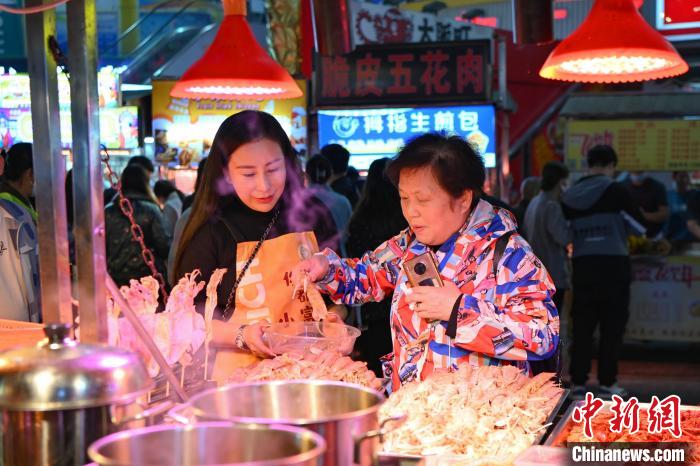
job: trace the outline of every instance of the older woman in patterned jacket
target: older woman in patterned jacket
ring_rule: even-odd
[[[305,275],[337,303],[352,304],[379,301],[392,293],[391,325],[394,352],[385,357],[385,373],[392,378],[394,388],[416,379],[423,379],[436,370],[452,368],[461,363],[476,365],[515,365],[525,371],[529,370],[528,361],[545,360],[554,354],[558,345],[559,318],[552,300],[555,288],[547,272],[528,244],[516,231],[516,223],[511,213],[496,207],[478,197],[486,175],[482,159],[467,142],[458,137],[426,134],[408,143],[388,167],[387,173],[399,189],[403,213],[410,227],[358,259],[343,259],[328,249],[298,264],[294,271],[297,277]],[[443,286],[408,286],[404,263],[426,252],[434,255]]]

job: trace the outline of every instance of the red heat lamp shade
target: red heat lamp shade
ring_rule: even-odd
[[[259,45],[246,20],[246,0],[223,0],[224,11],[225,15],[213,42],[201,58],[186,71],[170,92],[171,97],[194,99],[244,100],[249,99],[281,99],[301,97],[303,94],[296,83],[285,69],[270,57],[266,51]]]
[[[603,83],[629,82],[665,78],[679,75],[688,71],[688,66],[669,42],[646,22],[636,9],[633,0],[596,0],[588,16],[578,28],[552,51],[540,71],[540,76],[544,78],[578,82]]]

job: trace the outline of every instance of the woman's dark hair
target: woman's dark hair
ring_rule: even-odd
[[[587,152],[587,163],[588,167],[606,167],[610,165],[616,166],[618,162],[618,158],[614,149],[608,145],[596,145]]]
[[[399,194],[397,189],[387,176],[386,171],[387,166],[390,162],[390,158],[383,158],[375,160],[371,163],[360,199],[355,210],[354,216],[363,211],[370,211],[379,219],[397,212],[401,214],[401,206]]]
[[[188,271],[180,271],[182,256],[196,233],[207,220],[235,201],[236,196],[226,176],[231,155],[240,147],[245,144],[262,140],[269,140],[278,144],[285,158],[286,172],[286,181],[282,202],[291,202],[292,195],[304,188],[296,153],[281,125],[274,117],[264,112],[247,110],[230,116],[222,122],[213,140],[200,186],[192,208],[192,212],[182,233],[175,262],[175,270],[177,278]]]
[[[148,176],[146,172],[140,165],[135,164],[133,165],[128,165],[124,169],[121,175],[121,186],[124,193],[144,195],[149,197],[151,193],[150,189]]]
[[[569,177],[569,169],[563,163],[556,161],[550,161],[545,164],[542,170],[542,174],[540,186],[543,191],[549,191],[556,187],[559,182]]]
[[[390,161],[387,157],[375,160],[371,163],[360,199],[349,222],[348,250],[352,256],[363,254],[367,249],[375,248],[383,241],[395,235],[408,225],[402,214],[400,197],[397,189],[386,175],[386,168]],[[359,237],[354,237],[357,231]]]
[[[153,163],[148,157],[144,156],[133,156],[128,160],[127,164],[128,166],[135,165],[139,166],[147,172],[146,174],[155,172],[155,168]]]
[[[394,185],[398,186],[401,171],[430,167],[439,184],[452,198],[458,199],[467,189],[479,195],[485,180],[485,170],[483,160],[470,144],[460,137],[456,136],[448,136],[438,133],[428,133],[412,140],[405,145],[387,167],[387,175]]]
[[[312,183],[319,184],[325,184],[330,178],[332,174],[332,167],[330,161],[326,158],[319,154],[312,156],[306,164],[306,173]]]
[[[23,176],[25,172],[33,168],[32,144],[30,143],[21,142],[13,145],[6,154],[5,163],[4,178],[10,181],[17,181]]]
[[[199,162],[195,183],[194,190],[195,194],[198,191],[202,181],[203,176],[207,161],[207,157],[203,157]]]

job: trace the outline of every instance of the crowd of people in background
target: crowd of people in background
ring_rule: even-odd
[[[674,187],[667,191],[663,183],[642,172],[632,172],[620,181],[615,177],[619,157],[611,146],[599,145],[590,149],[587,155],[587,172],[569,187],[569,170],[561,162],[549,162],[543,167],[539,193],[529,202],[527,198],[529,178],[523,184],[523,202],[527,202],[523,224],[523,233],[549,272],[557,288],[554,300],[558,309],[563,310],[564,292],[570,289],[574,292],[570,313],[560,312],[563,346],[570,346],[571,354],[570,371],[573,397],[584,397],[593,358],[594,333],[598,330],[598,393],[603,396],[627,396],[626,390],[617,384],[619,353],[629,315],[631,275],[630,251],[628,245],[628,236],[641,236],[658,241],[665,238],[679,245],[700,238],[692,232],[700,216],[700,191],[691,189],[689,173],[673,172]],[[566,329],[570,325],[573,336],[568,339]],[[567,315],[571,316],[572,322],[567,322]]]
[[[552,298],[558,310],[564,308],[566,290],[574,291],[570,313],[572,325],[562,319],[562,328],[571,325],[573,337],[563,346],[571,345],[571,378],[575,396],[584,394],[593,356],[593,334],[599,328],[598,378],[602,394],[625,395],[625,390],[617,385],[617,359],[629,313],[631,273],[628,235],[643,235],[652,240],[665,239],[678,245],[700,240],[700,191],[694,189],[688,172],[673,172],[673,185],[669,188],[646,172],[633,172],[616,179],[618,157],[611,146],[596,146],[587,153],[587,172],[573,183],[568,169],[562,162],[547,162],[540,177],[528,177],[522,182],[520,200],[512,208],[483,192],[482,198],[498,208],[507,208],[518,223],[518,229],[546,267],[558,291]],[[331,143],[305,161],[297,160],[299,173],[303,167],[305,190],[319,200],[328,218],[325,225],[332,230],[329,237],[343,256],[358,257],[407,228],[397,188],[384,173],[389,159],[374,160],[363,181],[350,163],[350,153],[343,146]],[[0,157],[0,293],[5,301],[0,318],[41,322],[39,302],[37,216],[32,200],[34,185],[31,144],[18,143]],[[155,167],[148,157],[133,157],[121,174],[121,193],[133,207],[133,218],[143,232],[145,244],[152,251],[157,269],[173,286],[183,235],[198,197],[210,192],[204,176],[207,159],[200,160],[194,192],[186,196],[168,179],[153,182]],[[130,221],[123,213],[119,193],[112,186],[104,191],[107,270],[119,286],[151,273],[138,244],[132,238]],[[381,376],[379,357],[391,351],[389,315],[390,303],[388,298],[382,302],[363,304],[354,315],[355,322],[365,330],[358,340],[355,356],[368,362],[371,369]],[[65,180],[69,231],[73,224],[72,173]],[[74,246],[71,240],[71,258],[74,262]],[[193,239],[189,234],[184,242],[191,243]]]

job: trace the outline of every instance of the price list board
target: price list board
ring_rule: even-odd
[[[586,170],[586,155],[589,149],[598,144],[607,144],[616,149],[619,158],[618,169],[633,171],[679,171],[700,169],[700,120],[570,120],[567,124],[565,157],[567,165],[573,170]]]

